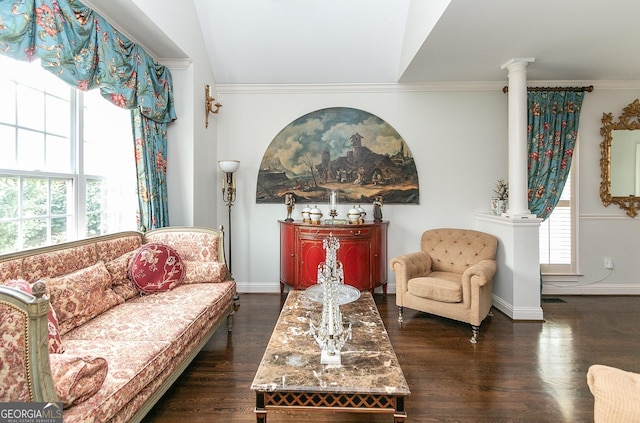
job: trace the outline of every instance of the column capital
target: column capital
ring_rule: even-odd
[[[525,67],[530,63],[534,62],[536,58],[512,58],[501,66],[501,69],[509,69],[509,70],[517,65],[517,67]]]

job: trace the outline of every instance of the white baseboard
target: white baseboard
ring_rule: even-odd
[[[502,312],[513,320],[542,321],[543,319],[543,309],[540,307],[515,307],[510,303],[494,294],[493,297],[493,306]]]
[[[279,282],[246,282],[236,281],[237,285],[237,292],[242,293],[280,293],[280,287]],[[387,294],[393,294],[396,292],[396,288],[395,284],[391,284],[387,283]],[[375,291],[377,295],[377,293],[382,293],[382,287],[378,287]],[[291,290],[291,287],[285,287],[285,291]]]
[[[280,293],[280,287],[279,283],[267,282],[244,282],[236,281],[236,288],[239,293]]]
[[[542,295],[640,295],[640,285],[636,284],[596,284],[582,285],[574,283],[552,283],[543,283]]]

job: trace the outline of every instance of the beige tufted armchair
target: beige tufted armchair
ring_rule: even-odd
[[[496,260],[497,238],[489,234],[472,230],[446,228],[425,231],[421,238],[421,251],[396,257],[391,260],[390,265],[396,276],[396,302],[399,307],[399,323],[403,322],[403,308],[405,307],[472,324],[472,343],[476,343],[480,325],[491,309],[492,303],[492,280],[497,268]]]

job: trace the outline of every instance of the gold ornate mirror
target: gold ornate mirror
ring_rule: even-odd
[[[618,204],[620,208],[626,210],[629,217],[636,217],[640,208],[640,101],[636,99],[623,109],[623,113],[619,117],[618,122],[613,122],[613,113],[603,113],[601,134],[604,138],[601,144],[601,177],[600,196],[605,207],[611,204]]]

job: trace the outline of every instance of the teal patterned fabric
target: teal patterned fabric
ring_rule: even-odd
[[[82,91],[99,88],[103,97],[117,106],[133,110],[132,121],[138,126],[134,128],[138,168],[139,188],[146,187],[139,192],[141,207],[139,216],[141,228],[168,227],[166,185],[166,124],[176,119],[172,88],[172,78],[169,70],[156,62],[140,47],[116,30],[102,17],[76,0],[0,0],[0,53],[29,62],[39,57],[41,66]],[[164,165],[152,167],[147,164],[155,161]]]
[[[0,1],[0,52],[20,60],[29,61],[39,58],[43,67],[77,88],[84,91],[99,87],[103,96],[119,107],[130,109],[138,107],[145,116],[158,122],[170,122],[176,119],[172,91],[172,78],[169,70],[158,64],[141,48],[116,30],[105,20],[91,9],[74,0],[21,0],[17,1]]]
[[[533,91],[528,93],[528,194],[529,210],[539,218],[547,219],[557,204],[565,184],[570,168],[578,132],[579,118],[584,92],[560,91]]]
[[[139,210],[138,218],[139,230],[144,231],[166,226],[169,226],[168,207],[167,201],[163,200],[167,198],[166,169],[167,162],[166,157],[167,150],[166,135],[166,124],[155,122],[141,114],[140,109],[132,109],[132,124],[134,132],[135,156],[137,173]]]

